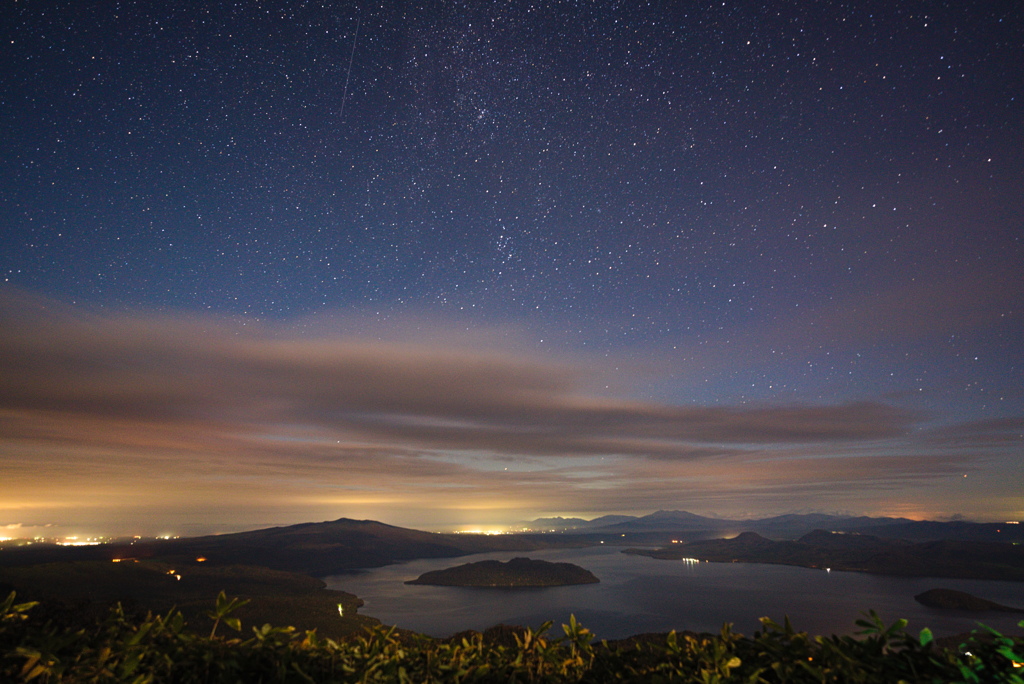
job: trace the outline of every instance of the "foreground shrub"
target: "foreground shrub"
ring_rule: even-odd
[[[189,630],[176,610],[164,616],[128,617],[118,605],[100,622],[70,631],[31,617],[32,604],[16,604],[13,592],[0,606],[0,680],[15,682],[154,682],[209,683],[232,682],[703,682],[1023,682],[1023,640],[984,630],[956,649],[937,648],[928,629],[916,637],[906,633],[904,620],[887,627],[873,611],[859,622],[859,636],[813,636],[795,630],[787,619],[781,626],[765,617],[762,629],[749,638],[733,632],[727,624],[718,635],[669,634],[659,641],[594,644],[592,633],[571,618],[558,637],[549,636],[550,622],[535,630],[514,631],[514,643],[491,643],[478,633],[444,642],[378,627],[361,636],[338,642],[289,627],[251,627],[251,636],[241,637],[242,624],[230,614],[245,602],[220,595],[212,612],[213,628],[208,635]]]

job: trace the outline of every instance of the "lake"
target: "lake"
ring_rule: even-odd
[[[546,620],[554,620],[556,629],[573,614],[599,638],[616,639],[639,633],[675,630],[718,632],[724,622],[732,622],[736,630],[749,635],[759,627],[758,617],[769,616],[780,623],[787,614],[797,629],[815,634],[852,634],[858,629],[853,622],[871,607],[888,623],[905,617],[913,634],[927,626],[938,636],[970,631],[980,621],[1003,632],[1021,633],[1017,625],[1024,615],[987,612],[978,614],[925,608],[912,598],[925,590],[941,587],[963,591],[1006,605],[1024,607],[1024,583],[926,578],[904,578],[777,565],[730,563],[688,563],[623,554],[621,547],[601,546],[589,548],[479,554],[457,558],[420,560],[325,578],[328,587],[354,593],[366,602],[360,612],[388,624],[441,638],[466,629],[482,630],[499,623],[537,627]],[[424,572],[487,559],[506,560],[518,556],[577,564],[591,571],[602,581],[598,584],[546,588],[504,589],[404,585]]]

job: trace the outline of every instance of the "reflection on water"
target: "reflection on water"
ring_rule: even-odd
[[[732,622],[738,631],[749,634],[759,627],[758,618],[767,615],[780,622],[788,614],[796,628],[818,634],[850,634],[857,630],[853,622],[871,607],[888,622],[907,617],[912,631],[928,626],[939,636],[969,631],[980,621],[1004,632],[1020,633],[1017,623],[1024,616],[1000,613],[977,614],[929,609],[915,602],[913,595],[938,587],[962,590],[1007,605],[1024,606],[1024,583],[924,578],[902,578],[774,565],[705,563],[693,564],[622,554],[620,548],[599,546],[583,549],[483,554],[454,559],[421,560],[352,574],[324,578],[329,587],[354,593],[366,602],[360,612],[400,627],[439,637],[470,629],[481,630],[499,623],[536,627],[548,619],[560,625],[573,614],[600,638],[613,639],[646,632],[664,632],[674,629],[717,633],[724,622]],[[575,563],[599,576],[601,584],[546,588],[514,589],[465,588],[404,585],[424,572],[485,559],[507,560],[516,556]]]

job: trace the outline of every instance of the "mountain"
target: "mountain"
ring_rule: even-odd
[[[538,532],[544,532],[578,530],[584,530],[589,531],[621,523],[637,520],[637,516],[619,515],[606,515],[590,520],[579,518],[568,518],[558,517],[540,518],[520,524],[525,529]]]
[[[951,550],[956,542],[1024,542],[1024,526],[1018,524],[915,521],[897,518],[844,517],[821,514],[798,514],[744,521],[711,518],[683,511],[660,511],[638,518],[627,516],[605,516],[592,520],[556,518],[540,519],[548,525],[559,523],[566,534],[469,535],[432,533],[397,527],[374,521],[344,519],[271,528],[239,533],[180,539],[77,547],[36,544],[0,550],[0,567],[67,561],[111,560],[115,558],[146,558],[185,561],[203,557],[213,565],[244,564],[320,576],[419,558],[453,557],[492,551],[530,551],[543,548],[581,546],[613,541],[657,545],[676,539],[691,541],[754,532],[765,538],[796,540],[818,528],[830,531],[855,532],[886,540],[905,539],[920,543],[946,542]]]
[[[672,511],[660,510],[654,513],[632,520],[604,526],[600,528],[603,532],[620,533],[662,531],[704,531],[711,532],[727,530],[736,525],[735,521],[731,521],[705,517],[684,511]]]
[[[190,561],[201,557],[210,565],[252,565],[321,577],[360,568],[376,567],[410,559],[449,557],[492,551],[529,551],[543,548],[587,545],[587,540],[545,535],[476,535],[431,533],[397,527],[374,521],[343,519],[333,521],[301,524],[222,535],[87,547],[63,547],[36,545],[0,551],[0,566],[24,565],[71,560],[111,560],[115,558],[146,558]]]
[[[581,518],[546,517],[548,518],[539,518],[532,521],[521,523],[522,528],[532,531],[541,532],[551,532],[578,529],[591,525],[591,521]]]
[[[734,520],[708,517],[677,510],[660,510],[649,515],[623,520],[616,520],[617,516],[607,516],[590,521],[579,519],[540,519],[549,525],[545,528],[574,533],[603,533],[626,535],[662,533],[669,534],[675,533],[679,538],[693,540],[701,537],[730,536],[749,531],[774,539],[796,539],[816,529],[858,533],[893,539],[903,539],[922,542],[944,540],[1006,542],[1024,542],[1024,525],[1013,523],[994,523],[915,521],[906,518],[851,516],[814,513],[806,514],[789,514],[754,520]]]
[[[878,530],[898,523],[911,522],[907,519],[886,517],[874,518],[863,516],[856,517],[825,514],[791,514],[746,522],[749,528],[771,538],[794,539],[817,529],[822,529],[834,531],[852,531],[865,532],[874,534]]]
[[[623,523],[635,520],[637,520],[637,516],[621,515],[605,515],[594,519],[588,522],[588,526],[595,528],[605,527],[610,525]]]
[[[592,525],[587,531],[599,530],[614,533],[629,533],[658,531],[673,532],[739,533],[745,531],[756,531],[760,533],[778,537],[795,536],[840,519],[839,517],[821,514],[799,515],[788,515],[758,520],[735,520],[707,517],[681,510],[660,510],[654,513],[630,520],[600,526]]]

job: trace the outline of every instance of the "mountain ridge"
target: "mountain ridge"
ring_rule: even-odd
[[[474,535],[428,532],[399,527],[376,521],[340,518],[332,521],[313,522],[217,535],[82,547],[69,547],[40,544],[3,550],[0,554],[0,566],[28,565],[69,560],[102,560],[155,558],[190,561],[200,557],[212,565],[243,564],[301,573],[321,577],[362,568],[376,567],[413,559],[452,557],[494,551],[531,551],[543,548],[585,546],[590,541],[547,535]]]
[[[594,524],[610,516],[592,520],[556,518],[538,519],[544,529],[570,534],[610,533],[615,534],[674,532],[687,535],[691,542],[698,535],[734,535],[746,531],[753,531],[768,537],[782,539],[796,539],[816,529],[866,534],[889,538],[921,542],[944,540],[1007,542],[1024,542],[1024,526],[1012,523],[981,523],[965,521],[919,521],[896,517],[879,517],[810,513],[786,514],[759,519],[743,520],[710,517],[679,510],[660,510],[650,514],[611,524]]]

